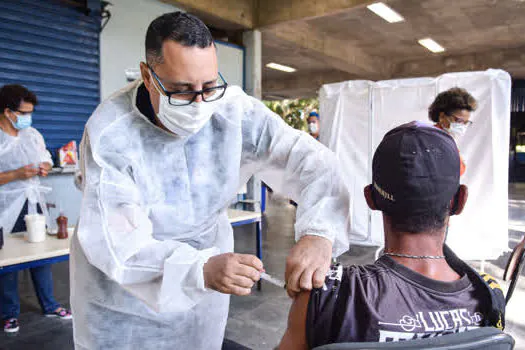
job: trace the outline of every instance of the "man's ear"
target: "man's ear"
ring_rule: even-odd
[[[375,202],[373,193],[372,189],[372,185],[370,184],[364,188],[364,193],[365,199],[368,205],[371,210],[378,210],[377,206]]]
[[[142,62],[140,62],[140,69],[142,78],[144,82],[146,88],[150,91],[151,85],[151,73],[146,63]]]
[[[466,204],[468,197],[468,187],[464,185],[460,185],[460,186],[453,199],[451,200],[450,205],[451,210],[450,211],[450,215],[458,215],[462,213]]]

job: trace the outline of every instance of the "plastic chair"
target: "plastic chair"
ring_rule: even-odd
[[[444,335],[438,337],[406,341],[377,343],[372,342],[356,343],[345,343],[331,344],[317,347],[313,350],[368,350],[383,349],[387,350],[391,349],[418,350],[422,349],[439,350],[472,350],[476,349],[491,350],[513,350],[515,342],[511,336],[493,327],[483,327],[481,328],[455,334]]]
[[[514,248],[512,253],[507,262],[503,278],[504,281],[511,281],[506,295],[506,305],[511,298],[514,291],[516,285],[523,269],[524,264],[525,260],[525,236],[520,243]]]

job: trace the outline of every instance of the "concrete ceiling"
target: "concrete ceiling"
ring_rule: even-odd
[[[367,9],[366,6],[375,1],[359,0],[184,0],[169,1],[207,18],[211,24],[232,30],[259,29],[263,32],[263,67],[270,61],[294,67],[298,70],[292,74],[263,68],[263,96],[274,98],[315,96],[321,84],[352,79],[368,79],[373,80],[415,76],[432,76],[448,72],[501,68],[506,70],[515,78],[525,78],[525,0],[389,0],[383,1],[404,17],[404,22],[390,24]],[[429,36],[447,49],[444,53],[434,54],[419,45],[417,41]]]

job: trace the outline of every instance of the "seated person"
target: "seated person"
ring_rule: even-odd
[[[387,133],[375,152],[372,169],[373,183],[365,188],[365,196],[370,209],[382,211],[385,236],[384,253],[373,265],[344,267],[333,265],[323,288],[301,293],[294,301],[289,314],[288,327],[280,345],[280,349],[307,349],[331,343],[356,342],[388,342],[431,337],[460,332],[484,326],[504,327],[505,300],[499,285],[488,275],[481,276],[460,259],[444,244],[446,227],[450,216],[461,214],[467,199],[467,187],[460,184],[460,160],[454,140],[445,132],[428,125],[413,122],[396,128]]]

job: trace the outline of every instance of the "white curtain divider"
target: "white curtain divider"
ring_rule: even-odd
[[[382,246],[384,241],[381,213],[369,211],[363,196],[363,188],[371,182],[371,163],[374,151],[387,131],[403,123],[415,120],[428,121],[428,108],[438,93],[456,86],[467,89],[478,101],[478,109],[472,115],[473,124],[458,144],[468,169],[460,181],[469,187],[469,199],[464,213],[451,219],[447,242],[460,257],[467,260],[484,260],[495,259],[508,249],[508,158],[510,131],[511,80],[509,74],[501,70],[491,70],[480,72],[450,73],[434,78],[416,78],[375,82],[369,81],[353,81],[324,85],[320,91],[321,141],[336,153],[341,163],[351,195],[350,215],[352,222],[351,243],[356,244]]]

